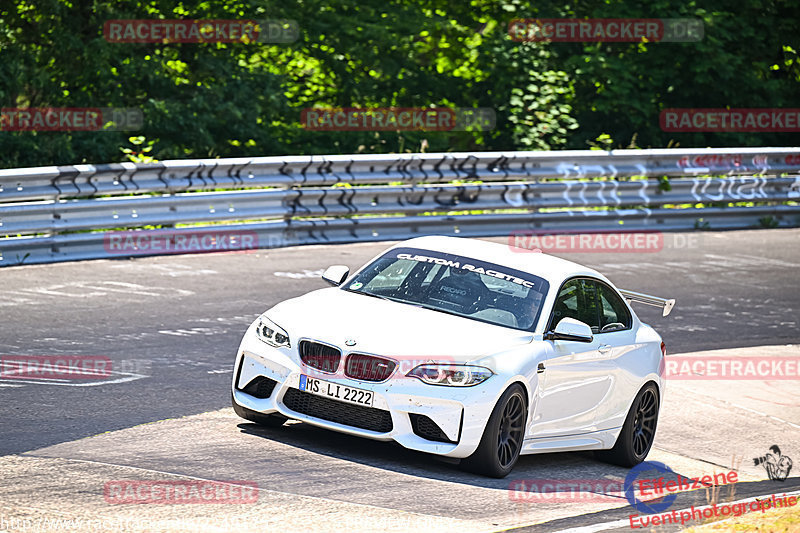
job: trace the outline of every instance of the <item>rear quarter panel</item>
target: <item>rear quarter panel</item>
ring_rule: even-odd
[[[643,323],[634,315],[634,342],[630,349],[621,354],[613,362],[612,371],[615,375],[615,391],[608,399],[609,403],[605,419],[597,421],[598,429],[609,429],[621,426],[624,422],[636,395],[647,382],[652,381],[657,385],[659,392],[659,406],[663,401],[664,388],[663,369],[663,358],[660,346],[661,338],[653,328]]]

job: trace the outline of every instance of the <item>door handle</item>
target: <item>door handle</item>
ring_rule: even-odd
[[[537,373],[542,373],[545,371],[545,367],[543,363],[539,363],[537,369]]]
[[[600,353],[604,354],[609,352],[611,349],[612,348],[611,345],[605,344],[604,345],[600,345],[598,349]]]

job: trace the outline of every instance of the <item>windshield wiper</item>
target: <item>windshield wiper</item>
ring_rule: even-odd
[[[357,294],[364,295],[388,301],[399,303],[409,303],[402,300],[395,299],[390,297],[376,294],[372,293],[353,290],[349,289],[345,289],[346,291],[351,292]]]
[[[446,314],[463,318],[469,318],[468,315],[461,314],[454,311],[450,311],[439,308],[427,306],[422,304],[411,304],[418,307],[429,310]]]
[[[386,296],[365,292],[348,289],[344,289],[350,292],[368,296],[392,302],[405,304],[420,308],[442,313],[463,318],[468,318],[468,315],[460,314],[456,312],[428,306],[420,303],[405,300],[397,299]]]

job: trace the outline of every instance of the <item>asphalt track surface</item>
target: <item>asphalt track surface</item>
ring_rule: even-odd
[[[348,527],[356,515],[365,517],[351,527],[404,530],[423,524],[433,529],[488,530],[519,527],[535,531],[550,531],[627,518],[633,511],[625,501],[516,502],[507,491],[513,479],[624,479],[627,470],[598,463],[587,453],[526,456],[507,480],[491,480],[462,473],[451,464],[386,443],[367,441],[292,422],[280,430],[260,428],[235,417],[229,407],[229,386],[233,356],[244,329],[259,314],[279,301],[325,286],[318,274],[328,264],[344,264],[356,268],[388,246],[386,242],[266,250],[253,253],[201,254],[16,267],[0,269],[0,355],[89,355],[110,357],[115,372],[106,380],[61,383],[0,378],[0,480],[0,531],[3,516],[40,516],[44,513],[95,516],[125,516],[127,505],[110,506],[102,500],[103,480],[175,476],[204,479],[255,480],[263,492],[257,505],[232,511],[241,506],[192,507],[190,514],[224,531],[224,512],[246,521],[239,529],[271,527],[290,516],[300,521],[295,529],[326,530]],[[798,356],[797,349],[784,345],[799,344],[800,292],[797,288],[800,229],[666,234],[664,250],[653,253],[581,253],[555,254],[599,269],[620,287],[678,299],[674,312],[664,319],[656,308],[636,308],[641,318],[658,329],[672,354],[751,347],[741,355]],[[800,392],[797,381],[743,382],[676,382],[668,391],[651,460],[661,461],[684,475],[699,475],[732,468],[740,461],[736,498],[800,489],[796,469],[785,483],[767,480],[764,470],[751,461],[777,443],[788,457],[800,458]],[[685,494],[669,509],[706,502],[705,490]],[[168,519],[177,511],[149,505],[145,512]],[[264,522],[267,515],[280,521]]]

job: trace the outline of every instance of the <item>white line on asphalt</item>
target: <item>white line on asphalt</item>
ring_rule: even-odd
[[[618,520],[610,522],[602,523],[556,531],[555,533],[593,533],[630,525],[630,519],[626,520]],[[756,496],[732,502],[724,502],[724,505],[730,506],[742,503],[746,503],[763,499],[768,499],[773,495],[777,496],[777,492],[772,494]],[[710,504],[705,506],[686,508],[675,511],[677,514],[692,509],[701,511],[713,507]],[[787,493],[781,493],[781,497],[788,497],[800,495],[800,490]],[[743,516],[750,513],[742,513]],[[662,514],[660,513],[652,513],[655,514]]]
[[[744,258],[749,261],[749,264],[760,267],[765,264],[770,264],[778,266],[783,266],[791,268],[797,268],[797,264],[783,261],[772,258],[762,256],[758,257],[747,255],[738,254],[734,256],[736,256]]]
[[[317,278],[321,276],[323,272],[323,269],[313,271],[305,269],[301,273],[295,272],[274,272],[273,275],[280,277],[288,277],[293,279],[310,278]]]
[[[213,335],[226,332],[225,328],[208,328],[196,327],[189,329],[165,330],[159,330],[158,333],[169,335],[178,336],[203,335]]]
[[[107,385],[133,381],[144,378],[149,377],[145,375],[132,373],[118,373],[111,370],[111,374],[118,374],[123,377],[111,380],[98,380],[94,381],[80,382],[65,380],[67,382],[51,381],[47,378],[41,378],[41,380],[33,380],[17,378],[4,379],[0,379],[0,387],[4,384],[23,384],[50,385],[80,387],[87,387]]]
[[[679,456],[683,459],[686,459],[702,463],[720,468],[724,470],[730,469],[728,466],[704,459],[688,456],[680,452],[663,447],[654,445],[652,448]]]
[[[1,291],[3,303],[1,305],[6,305],[5,300],[24,301],[31,304],[45,303],[41,296],[48,296],[62,298],[87,298],[107,296],[111,293],[123,293],[127,294],[154,297],[168,295],[175,295],[182,296],[195,294],[191,291],[172,287],[156,286],[147,286],[131,283],[115,281],[76,281],[44,287],[32,288],[26,288],[15,291]],[[29,298],[7,298],[7,294],[23,294]]]
[[[0,301],[0,306],[24,305],[37,303],[37,300],[33,298],[33,295],[32,295],[18,291],[4,291],[2,294],[2,301]],[[13,298],[7,295],[11,295],[14,294],[21,294],[24,296],[21,298]]]
[[[27,368],[17,367],[15,369],[10,361],[4,365],[3,362],[0,362],[0,376],[8,377],[17,374],[24,374],[30,371]],[[42,381],[58,383],[59,382],[64,383],[69,381],[68,379],[60,378],[54,378],[40,377],[35,379],[37,379]],[[5,366],[12,367],[12,370],[8,370],[3,368]],[[87,373],[91,373],[91,369]],[[12,379],[18,379],[16,378],[9,378]]]
[[[629,520],[618,520],[616,521],[579,527],[558,531],[554,533],[592,533],[629,525]]]

